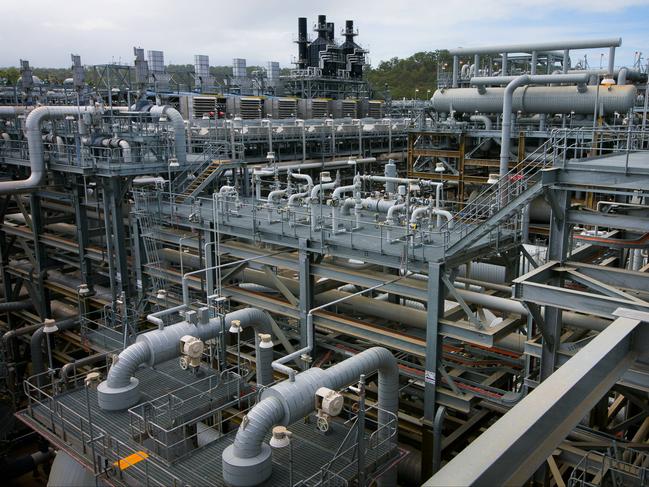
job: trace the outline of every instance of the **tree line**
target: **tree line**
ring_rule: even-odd
[[[429,97],[436,88],[438,64],[450,64],[451,59],[447,51],[427,51],[416,53],[406,58],[395,57],[389,60],[380,62],[377,67],[368,67],[366,71],[367,78],[374,92],[374,98],[382,98],[389,96],[393,99]],[[34,67],[32,72],[46,84],[62,84],[65,79],[73,76],[70,68],[40,68]],[[184,65],[167,65],[167,72],[180,82],[190,85],[191,75],[194,69],[192,64]],[[16,84],[20,77],[20,70],[15,67],[0,68],[0,84],[12,86]],[[210,66],[210,73],[218,83],[223,83],[232,73],[232,66]],[[87,69],[87,82],[92,85],[94,78],[92,71]],[[248,66],[247,70],[249,74],[262,69],[258,66]],[[290,68],[282,68],[281,75],[289,74]]]

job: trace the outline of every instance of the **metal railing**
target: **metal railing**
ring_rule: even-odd
[[[606,485],[628,485],[645,486],[649,481],[649,453],[619,446],[614,441],[612,446],[605,452],[590,451],[583,457],[573,470],[568,481],[568,487],[598,487]]]
[[[185,482],[159,464],[153,465],[151,456],[147,450],[138,450],[120,440],[109,430],[102,428],[92,420],[90,400],[88,388],[85,384],[86,374],[78,374],[68,379],[67,386],[58,377],[60,368],[31,377],[24,382],[24,388],[29,407],[22,413],[28,416],[30,421],[41,426],[43,432],[53,436],[93,467],[93,471],[96,477],[142,485],[163,487],[172,486],[184,486]],[[59,399],[66,396],[59,394],[65,386],[68,390],[86,388],[86,409],[69,407]],[[42,386],[37,385],[40,375],[50,379]],[[100,367],[98,371],[105,371],[106,367]]]
[[[243,416],[252,407],[258,391],[246,385],[242,377],[228,369],[217,376],[210,375],[167,393],[157,398],[134,406],[128,410],[131,435],[134,440],[143,444],[147,443],[151,451],[170,464],[183,458],[207,444],[200,444],[199,437],[201,433],[199,423],[210,422],[213,429],[220,437],[225,435],[223,423],[232,419],[232,415],[225,414],[229,408],[236,407],[238,411],[237,416]]]
[[[387,423],[379,426],[377,421],[366,416],[361,423],[358,416],[353,413],[347,422],[351,427],[332,458],[312,476],[294,484],[300,487],[330,487],[345,486],[356,477],[360,467],[369,478],[373,474],[380,475],[385,469],[386,465],[390,465],[397,457],[398,445],[397,439],[398,419],[395,414],[381,409],[376,406],[368,406],[366,412],[375,411],[377,416],[380,411],[388,415],[390,419]],[[373,430],[361,445],[356,441],[358,427],[365,429]],[[364,464],[359,465],[359,458],[364,459]],[[359,448],[363,448],[363,452],[358,452]]]

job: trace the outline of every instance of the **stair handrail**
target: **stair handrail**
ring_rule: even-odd
[[[448,221],[439,229],[443,232],[454,233],[468,233],[474,226],[467,227],[466,223],[474,223],[481,220],[482,216],[487,217],[502,208],[510,200],[512,195],[521,191],[533,175],[553,164],[558,158],[564,156],[575,144],[568,145],[567,140],[574,138],[576,134],[583,131],[583,126],[572,129],[553,129],[550,136],[547,140],[481,193],[456,214],[452,221],[454,225],[452,231]]]

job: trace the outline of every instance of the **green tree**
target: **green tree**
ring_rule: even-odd
[[[374,90],[375,97],[379,98],[383,97],[386,85],[393,99],[418,97],[423,98],[428,96],[428,90],[432,94],[437,85],[437,65],[450,62],[450,57],[447,51],[432,51],[418,52],[407,58],[403,59],[395,57],[382,62],[375,68],[370,68],[367,72],[367,78]]]

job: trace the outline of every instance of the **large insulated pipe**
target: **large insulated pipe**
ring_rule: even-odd
[[[364,314],[402,323],[425,330],[427,321],[426,313],[409,308],[404,314],[404,307],[400,305],[386,302],[378,302],[374,299],[358,296],[350,297],[350,293],[334,290],[330,290],[314,296],[315,303],[319,305],[344,298],[347,298],[345,302],[341,302],[338,307],[349,307],[348,311]],[[457,293],[467,302],[493,310],[520,315],[527,316],[529,312],[521,302],[511,299],[463,289],[456,289]],[[563,321],[565,325],[582,329],[589,329],[600,331],[610,324],[610,320],[571,312],[564,312]],[[263,272],[250,269],[245,269],[241,274],[243,281],[257,283],[269,287],[276,286],[270,278]],[[283,284],[292,292],[298,293],[298,283],[291,279],[279,277]]]
[[[378,370],[378,389],[379,427],[384,427],[382,439],[391,435],[386,427],[398,410],[399,384],[397,363],[393,355],[386,348],[372,347],[325,370],[315,367],[296,375],[294,381],[286,380],[262,391],[260,401],[250,410],[243,425],[239,428],[233,444],[227,447],[222,454],[223,478],[226,484],[236,487],[255,486],[265,483],[272,474],[272,458],[270,446],[263,440],[276,424],[288,426],[313,412],[315,404],[315,393],[321,387],[338,390],[357,381],[361,374],[369,375]],[[383,478],[378,481],[384,485],[396,485],[395,471],[385,474],[391,478]]]
[[[24,310],[33,308],[33,304],[31,300],[23,300],[19,301],[0,302],[0,313],[7,312]]]
[[[139,335],[135,343],[123,350],[111,367],[105,380],[98,387],[98,405],[105,410],[121,410],[131,407],[139,401],[139,380],[133,376],[137,369],[142,365],[146,364],[151,366],[180,356],[180,339],[186,335],[193,336],[205,341],[216,337],[222,333],[224,323],[227,328],[234,320],[239,321],[241,328],[253,327],[256,333],[257,351],[259,353],[259,333],[271,334],[271,323],[268,317],[263,311],[253,308],[248,308],[235,311],[225,315],[224,319],[214,318],[205,323],[194,324],[184,321]],[[257,363],[257,368],[270,367],[270,363],[265,365]]]
[[[27,179],[14,181],[4,181],[0,182],[0,194],[12,194],[33,191],[45,181],[45,165],[43,155],[43,145],[41,129],[41,125],[45,120],[64,117],[70,115],[79,115],[82,113],[95,113],[99,110],[94,107],[64,106],[41,106],[31,111],[27,117],[25,123],[25,130],[28,146],[31,174]]]
[[[175,154],[179,163],[183,164],[187,162],[186,136],[185,131],[185,123],[183,117],[175,108],[165,105],[163,106],[155,105],[150,108],[149,112],[153,118],[159,120],[164,114],[171,123],[174,129],[174,138]]]
[[[500,54],[504,52],[525,53],[531,53],[534,51],[548,51],[570,49],[568,50],[614,47],[619,47],[622,43],[622,38],[611,38],[589,39],[569,41],[554,41],[525,44],[516,44],[476,47],[460,48],[449,49],[448,53],[452,56],[464,56],[478,54]]]
[[[500,161],[500,169],[499,174],[502,179],[509,171],[509,153],[511,141],[511,128],[512,106],[513,95],[515,90],[520,87],[531,84],[568,83],[581,83],[586,84],[588,81],[588,74],[580,75],[538,75],[534,76],[526,75],[522,75],[515,78],[508,83],[505,89],[503,97],[502,116],[501,144]],[[478,78],[479,83],[489,83],[489,78]],[[495,81],[491,79],[491,84]]]
[[[597,86],[588,86],[579,93],[573,86],[530,86],[518,89],[513,93],[512,107],[513,111],[525,113],[553,114],[573,112],[582,115],[592,115],[596,101],[599,105],[603,106],[604,113],[626,113],[634,104],[637,93],[635,86],[629,85],[624,86],[619,85],[599,90],[599,98],[597,94]],[[505,88],[499,87],[487,87],[482,94],[474,88],[464,88],[436,90],[432,98],[433,109],[438,112],[450,113],[451,109],[458,113],[497,113],[502,111],[502,107]],[[477,78],[473,81],[480,80],[484,78]]]

